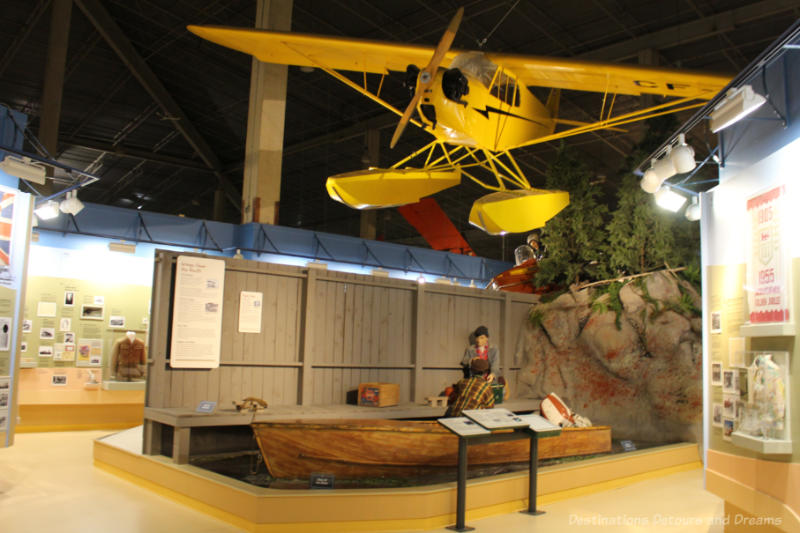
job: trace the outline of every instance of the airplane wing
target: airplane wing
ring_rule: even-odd
[[[390,71],[405,71],[408,64],[425,65],[430,59],[435,47],[345,37],[325,36],[242,28],[211,26],[188,26],[189,31],[203,38],[224,46],[250,54],[264,62],[288,65],[324,67],[329,69],[384,74]],[[686,98],[710,99],[730,81],[730,76],[703,72],[641,66],[621,63],[600,63],[567,58],[488,53],[487,57],[496,64],[511,71],[526,85],[626,95],[653,94]],[[455,57],[466,51],[451,49],[440,65],[446,68]]]

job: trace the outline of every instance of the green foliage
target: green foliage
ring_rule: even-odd
[[[701,271],[698,256],[697,260],[687,265],[685,270],[678,273],[684,279],[690,283],[696,288],[699,288],[701,284]]]
[[[639,178],[629,172],[648,155],[677,127],[676,119],[670,115],[653,119],[647,122],[648,129],[643,140],[626,160],[621,179],[612,181],[618,184],[613,210],[608,209],[600,186],[593,182],[594,174],[580,159],[574,150],[562,145],[546,174],[546,188],[569,191],[571,204],[545,225],[541,241],[548,253],[540,263],[534,282],[540,287],[549,284],[566,285],[646,272],[668,265],[672,267],[687,266],[684,277],[696,286],[700,284],[699,257],[699,224],[687,221],[682,215],[666,211],[655,205],[653,196],[644,192],[639,185]]]
[[[565,190],[570,193],[570,204],[559,214],[546,224],[541,240],[548,252],[547,256],[541,262],[536,277],[536,282],[539,286],[551,283],[560,283],[569,284],[581,281],[602,279],[608,275],[607,262],[604,252],[605,234],[603,230],[608,212],[608,208],[600,203],[600,189],[591,184],[592,174],[573,150],[562,145],[555,160],[548,169],[546,179],[546,188]]]
[[[621,317],[623,310],[623,306],[619,294],[625,283],[619,282],[613,282],[607,285],[603,285],[594,292],[591,307],[592,311],[598,314],[602,314],[612,309],[615,313],[615,324],[618,330],[621,330]],[[601,299],[601,297],[607,295],[607,298]]]
[[[542,327],[542,321],[544,314],[542,310],[537,307],[533,307],[529,314],[529,320],[531,324],[535,327]]]
[[[623,178],[619,188],[617,198],[618,204],[606,228],[608,233],[608,259],[610,268],[620,274],[634,274],[646,272],[666,265],[673,266],[683,266],[697,260],[699,252],[699,228],[697,224],[688,221],[683,217],[662,209],[655,205],[654,196],[644,192],[639,185],[637,177],[629,173]]]

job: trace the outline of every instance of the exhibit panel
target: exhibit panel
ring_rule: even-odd
[[[25,274],[29,258],[30,233],[33,202],[32,196],[1,184],[0,213],[0,447],[11,446],[14,442],[14,435],[17,425],[20,372],[20,358],[24,346],[22,320],[27,278]]]
[[[796,315],[800,299],[796,289],[800,280],[800,236],[797,232],[799,192],[795,170],[800,166],[800,131],[797,124],[796,93],[798,60],[795,53],[779,54],[747,82],[758,84],[770,80],[770,106],[786,120],[745,120],[722,132],[720,145],[724,147],[719,186],[702,196],[702,226],[704,279],[706,488],[725,499],[726,514],[773,525],[784,532],[800,528],[797,467],[800,462],[800,410],[792,409],[800,383],[800,374],[797,370],[797,354],[800,349]]]

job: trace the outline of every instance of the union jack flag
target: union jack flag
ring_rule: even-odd
[[[0,199],[0,264],[8,266],[10,264],[11,246],[11,242],[13,225],[14,193],[3,193]]]

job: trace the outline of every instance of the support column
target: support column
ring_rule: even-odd
[[[370,167],[379,167],[380,141],[380,130],[373,128],[366,131],[366,150],[364,160],[365,166]],[[360,211],[360,237],[365,239],[375,240],[377,235],[377,219],[378,209],[371,209]]]
[[[217,189],[214,194],[213,215],[213,220],[221,222],[225,221],[224,220],[225,206],[225,191],[222,189]]]
[[[42,103],[38,136],[43,145],[50,155],[55,157],[58,146],[58,134],[63,92],[63,88],[72,4],[72,0],[53,0],[52,5],[49,40],[45,67],[43,85]],[[48,182],[41,190],[44,194],[51,194],[53,190],[52,183]]]
[[[288,70],[286,66],[262,63],[253,57],[244,173],[242,223],[256,222],[274,224],[278,223],[278,209],[280,197],[282,156]],[[292,0],[258,0],[255,27],[261,29],[289,31],[291,27]]]

